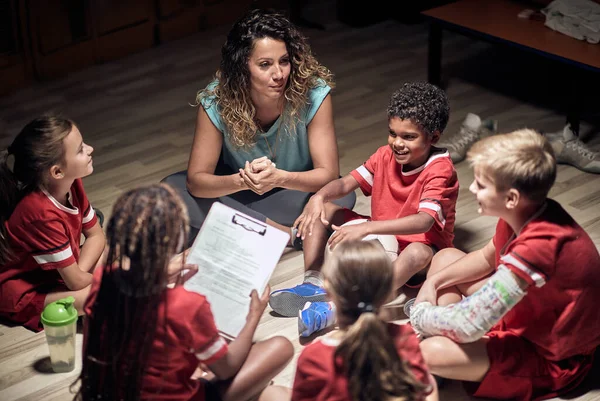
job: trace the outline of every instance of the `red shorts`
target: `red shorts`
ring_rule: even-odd
[[[17,312],[3,314],[3,317],[13,322],[23,326],[36,332],[43,330],[43,327],[40,321],[41,314],[44,308],[44,305],[47,294],[45,293],[36,293],[33,298],[24,308]]]
[[[527,340],[510,332],[504,331],[497,331],[493,329],[488,333],[489,339],[487,347],[488,356],[490,360],[490,367],[481,383],[465,382],[465,388],[472,396],[496,399],[515,400],[540,400],[555,397],[559,394],[563,394],[573,389],[581,383],[592,366],[593,355],[573,357],[559,362],[550,361],[538,354],[533,344]]]
[[[344,223],[347,223],[354,220],[362,219],[371,220],[371,217],[366,215],[362,215],[355,212],[351,210],[346,208],[342,208],[341,210],[342,214],[342,218]]]

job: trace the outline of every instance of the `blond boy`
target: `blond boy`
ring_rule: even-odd
[[[546,197],[556,178],[556,162],[551,147],[543,137],[534,131],[528,129],[482,139],[467,154],[476,176],[469,189],[477,198],[480,214],[499,217],[494,238],[483,248],[467,254],[452,248],[440,251],[434,258],[427,278],[410,313],[413,327],[425,337],[421,344],[423,355],[433,373],[442,377],[472,382],[468,389],[476,396],[500,399],[528,400],[549,398],[568,391],[579,384],[591,368],[594,352],[600,343],[600,314],[596,311],[600,300],[600,256],[590,237],[557,202]]]

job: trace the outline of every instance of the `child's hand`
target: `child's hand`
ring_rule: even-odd
[[[190,250],[189,248],[183,252],[176,255],[170,261],[167,269],[168,285],[183,284],[198,272],[198,265],[186,264],[185,261]],[[182,275],[183,270],[186,272]]]
[[[336,245],[344,241],[353,240],[361,240],[370,233],[367,230],[368,222],[364,223],[344,226],[340,226],[332,225],[332,227],[335,231],[328,240],[328,245],[332,251]]]
[[[252,290],[251,295],[250,293],[251,301],[250,306],[247,318],[247,321],[254,319],[260,320],[261,317],[267,305],[269,300],[270,291],[270,287],[268,284],[260,298],[256,290]]]
[[[312,235],[312,232],[315,222],[319,220],[324,226],[328,226],[329,222],[326,220],[325,209],[323,199],[320,195],[315,194],[310,199],[304,208],[303,213],[294,221],[293,227],[297,228],[297,236],[302,238],[304,240],[307,235]]]
[[[200,363],[191,377],[191,380],[198,380],[202,379],[207,381],[211,381],[216,379],[215,375],[206,364],[202,363]]]

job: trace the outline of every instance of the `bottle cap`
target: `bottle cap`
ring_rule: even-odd
[[[44,309],[41,316],[41,320],[44,325],[56,327],[69,325],[76,321],[78,317],[78,313],[76,309],[73,305],[75,298],[71,296],[58,300],[47,305]]]

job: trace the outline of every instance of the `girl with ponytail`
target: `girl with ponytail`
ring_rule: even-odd
[[[325,288],[337,312],[339,329],[330,336],[322,337],[306,347],[299,358],[293,390],[292,400],[339,400],[358,401],[425,400],[430,401],[438,399],[436,385],[421,356],[418,339],[410,326],[383,322],[378,314],[382,306],[392,297],[393,267],[379,241],[348,241],[338,245],[324,265]]]
[[[92,280],[92,272],[104,249],[105,241],[104,235],[85,193],[81,179],[93,172],[92,154],[93,148],[85,143],[76,125],[70,120],[54,115],[44,115],[33,120],[25,126],[6,150],[0,154],[0,318],[22,325],[34,331],[41,331],[40,314],[46,304],[68,296],[74,296],[76,309],[82,314],[84,301],[87,296]],[[86,242],[80,247],[82,233]]]

